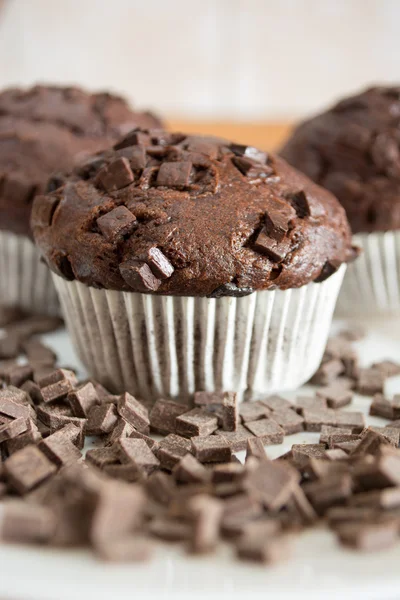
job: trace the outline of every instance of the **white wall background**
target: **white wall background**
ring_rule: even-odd
[[[374,82],[400,82],[400,0],[4,0],[0,18],[0,86],[15,84],[30,84],[37,81],[73,82],[92,88],[109,88],[127,94],[137,105],[154,107],[168,115],[192,118],[221,118],[256,119],[294,117],[320,108],[339,96]]]

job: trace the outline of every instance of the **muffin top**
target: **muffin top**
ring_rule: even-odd
[[[113,149],[96,155],[73,171],[63,182],[56,180],[53,192],[35,198],[31,223],[35,239],[48,265],[55,273],[69,280],[77,279],[89,286],[118,290],[175,295],[198,296],[246,295],[255,290],[298,287],[313,281],[319,282],[327,278],[343,263],[354,257],[349,226],[343,209],[333,195],[317,186],[278,157],[266,154],[256,149],[215,138],[191,136],[154,130],[135,129],[116,144]]]
[[[107,147],[135,126],[152,127],[161,126],[160,121],[151,114],[134,112],[122,98],[105,93],[91,94],[76,88],[69,88],[36,86],[28,90],[10,89],[0,93],[0,229],[8,230],[18,234],[29,235],[29,222],[32,200],[36,193],[44,191],[48,179],[51,174],[62,169],[72,169],[75,163],[85,155]]]
[[[329,110],[301,124],[297,128],[281,151],[281,156],[316,182],[334,193],[345,208],[351,226],[354,232],[367,232],[400,229],[400,87],[374,87],[358,95],[344,99]]]

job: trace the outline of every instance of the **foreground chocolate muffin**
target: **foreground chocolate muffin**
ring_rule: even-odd
[[[295,387],[310,377],[319,364],[344,269],[340,267],[355,256],[349,226],[343,209],[331,194],[325,191],[287,165],[282,159],[252,148],[213,138],[135,129],[115,145],[113,150],[98,154],[74,170],[53,193],[35,198],[31,222],[35,240],[54,275],[71,334],[89,371],[115,391],[125,388],[145,399],[163,396],[189,397],[196,390],[221,390],[233,387],[242,398]]]
[[[88,153],[107,147],[134,126],[161,126],[160,121],[150,113],[135,113],[122,98],[105,93],[91,94],[77,88],[36,86],[28,90],[10,89],[0,92],[0,263],[2,267],[2,276],[0,286],[0,304],[16,304],[28,309],[57,310],[56,297],[46,270],[39,262],[29,238],[31,234],[29,223],[32,202],[35,195],[44,191],[50,175],[62,169],[71,169]]]
[[[347,273],[338,304],[341,311],[350,313],[361,310],[372,312],[391,312],[400,310],[400,285],[397,266],[399,260],[400,236],[400,133],[399,129],[400,109],[400,87],[374,87],[354,96],[344,99],[327,111],[299,125],[283,148],[281,154],[287,161],[336,195],[345,209],[357,242],[364,251],[362,256]]]

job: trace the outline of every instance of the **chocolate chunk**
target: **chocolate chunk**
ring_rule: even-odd
[[[65,399],[70,391],[72,391],[77,382],[75,375],[72,371],[68,371],[61,369],[59,369],[48,376],[39,380],[38,383],[41,389],[41,391],[43,402],[47,403]],[[56,380],[54,379],[60,377]]]
[[[34,338],[30,338],[22,341],[21,348],[26,355],[31,365],[33,364],[48,365],[49,367],[53,367],[57,359],[57,356],[53,350],[44,344],[38,339]]]
[[[114,243],[133,232],[136,222],[136,217],[124,206],[117,206],[116,208],[98,218],[96,222],[99,229],[104,238],[111,243]]]
[[[291,435],[303,431],[304,427],[303,428],[304,419],[300,416],[292,409],[282,409],[280,410],[275,410],[272,414],[271,418],[283,429],[285,435]]]
[[[10,368],[4,373],[3,377],[6,384],[12,386],[19,387],[28,380],[32,378],[33,373],[31,365],[17,365]]]
[[[257,149],[253,147],[235,143],[229,144],[229,149],[237,156],[241,157],[244,156],[259,162],[262,163],[266,163],[267,159],[267,154],[264,152]]]
[[[211,472],[194,457],[190,454],[186,454],[175,466],[173,470],[174,479],[179,483],[206,483],[210,481]]]
[[[117,447],[120,459],[122,463],[133,463],[137,468],[139,470],[149,474],[157,468],[160,463],[159,461],[150,449],[144,440],[131,438],[124,438],[117,442]]]
[[[223,284],[211,292],[211,294],[207,297],[214,298],[218,298],[226,296],[231,297],[244,297],[253,293],[254,289],[250,287],[238,287],[235,283],[230,282]]]
[[[192,534],[192,528],[190,524],[177,519],[163,517],[159,517],[152,520],[149,525],[149,532],[154,536],[160,539],[170,542],[175,542],[189,540]]]
[[[153,546],[150,540],[144,537],[139,536],[135,533],[134,535],[129,535],[116,539],[108,540],[103,543],[97,544],[96,549],[96,554],[100,559],[108,562],[123,563],[142,562],[147,561],[151,558],[153,551]]]
[[[259,534],[247,535],[246,534],[241,537],[236,545],[237,556],[241,559],[264,564],[271,564],[285,560],[290,556],[290,551],[287,539],[280,537],[272,539],[262,533]]]
[[[134,180],[134,175],[131,169],[129,162],[126,158],[122,157],[113,161],[101,169],[97,174],[96,179],[107,192],[112,192],[130,185]]]
[[[79,434],[75,425],[69,424],[46,438],[39,443],[39,449],[53,462],[58,466],[67,465],[73,463],[81,458],[81,453],[74,443],[73,444],[72,439],[76,439]]]
[[[143,256],[143,260],[147,263],[155,277],[161,280],[167,279],[172,276],[174,271],[174,267],[168,259],[159,248],[155,247],[150,247],[145,256]]]
[[[348,427],[352,429],[354,433],[358,433],[362,431],[365,426],[365,421],[363,413],[356,411],[336,411],[336,427]]]
[[[329,437],[328,443],[330,449],[337,448],[344,448],[343,444],[346,443],[359,442],[361,438],[359,434],[345,433],[332,433]],[[355,444],[350,446],[351,450],[355,445]]]
[[[127,260],[119,265],[119,269],[122,277],[128,285],[138,291],[147,292],[156,291],[162,283],[158,278],[154,276],[149,266],[144,262],[139,262],[135,260],[131,261]]]
[[[68,424],[73,423],[79,426],[86,424],[86,420],[73,416],[70,406],[62,402],[49,405],[40,405],[36,407],[36,410],[38,418],[44,425],[55,431]]]
[[[240,463],[231,462],[229,463],[217,464],[214,468],[212,472],[212,481],[214,484],[239,482],[243,480],[246,474],[245,467]]]
[[[335,261],[331,261],[327,260],[324,264],[318,276],[314,281],[317,283],[323,282],[327,279],[337,271],[340,265],[340,264]]]
[[[19,321],[7,327],[7,332],[19,336],[21,339],[31,337],[34,335],[49,333],[56,330],[63,325],[63,321],[60,317],[56,317],[45,315],[33,315],[21,321]]]
[[[125,392],[118,400],[117,409],[120,416],[137,430],[142,433],[147,434],[149,431],[150,423],[147,409],[129,393]]]
[[[311,206],[309,200],[306,193],[302,190],[298,191],[298,192],[288,195],[287,198],[291,204],[299,218],[305,218],[311,216]]]
[[[400,364],[396,362],[389,360],[384,360],[373,364],[371,368],[376,369],[382,372],[384,378],[389,378],[400,374]]]
[[[86,426],[86,435],[100,435],[110,433],[114,428],[118,420],[118,416],[116,408],[113,404],[108,404],[104,405],[95,405],[90,409]]]
[[[138,129],[135,129],[131,131],[117,143],[114,145],[114,149],[117,150],[136,145],[146,146],[151,144],[151,136],[147,133]]]
[[[4,463],[4,471],[8,482],[15,490],[21,494],[28,492],[40,483],[55,473],[56,469],[55,465],[35,446],[29,445],[10,456]]]
[[[351,391],[344,389],[339,385],[332,384],[331,386],[320,388],[316,393],[317,395],[326,399],[328,407],[336,409],[347,405],[351,403],[353,395]]]
[[[344,502],[352,494],[352,480],[350,474],[345,473],[340,475],[334,476],[317,481],[308,483],[303,486],[303,489],[307,497],[317,512],[320,513],[327,509],[327,508],[336,504]]]
[[[271,412],[262,402],[258,401],[253,401],[251,402],[245,402],[240,405],[239,414],[242,422],[245,423],[249,421],[253,421],[261,419],[270,416]]]
[[[8,440],[13,439],[23,433],[27,431],[29,425],[29,420],[25,418],[20,417],[4,424],[5,425],[0,425],[0,444]]]
[[[154,432],[165,435],[176,432],[176,418],[189,410],[187,406],[183,404],[168,400],[161,399],[156,401],[149,415],[151,428]]]
[[[292,446],[293,463],[297,468],[302,469],[308,465],[311,458],[323,458],[325,455],[325,444],[296,444]]]
[[[218,544],[220,527],[223,510],[221,501],[205,494],[199,494],[189,500],[188,505],[188,512],[192,521],[192,535],[189,544],[189,549],[191,553],[201,554],[210,552],[214,550]]]
[[[251,457],[255,457],[259,459],[267,459],[267,457],[262,440],[258,438],[254,437],[247,440],[246,455],[246,461]]]
[[[389,445],[390,443],[388,439],[380,433],[372,430],[373,429],[369,428],[362,432],[361,440],[356,447],[351,453],[352,456],[361,456],[367,454],[376,455],[382,445]]]
[[[297,472],[293,469],[289,467],[282,461],[261,461],[258,466],[250,471],[245,482],[246,488],[256,498],[264,505],[267,510],[279,510],[287,501],[290,497],[298,478]]]
[[[225,462],[230,461],[232,453],[231,448],[223,436],[211,436],[207,437],[192,437],[191,442],[192,452],[197,459],[202,463],[221,462]]]
[[[328,425],[322,425],[321,429],[320,440],[320,444],[329,444],[330,437],[333,435],[345,435],[352,434],[352,428],[337,427]]]
[[[28,503],[18,499],[4,501],[1,506],[2,520],[0,531],[0,539],[6,542],[21,543],[42,543],[50,541],[54,533],[56,524],[54,514],[50,508]]]
[[[245,426],[251,433],[262,440],[264,445],[268,445],[279,444],[283,442],[284,436],[284,432],[283,428],[278,425],[278,423],[271,419],[262,419],[255,421],[246,423]]]
[[[400,459],[398,455],[387,454],[378,457],[372,462],[366,462],[357,464],[353,471],[353,478],[362,490],[379,489],[389,487],[395,487],[400,485]]]
[[[260,401],[268,408],[273,411],[278,410],[293,408],[293,405],[287,400],[277,395],[272,395]]]
[[[184,437],[205,436],[211,435],[218,427],[218,423],[217,418],[203,409],[196,408],[188,412],[185,413],[176,418],[176,432]]]
[[[39,431],[35,423],[30,419],[26,420],[27,426],[27,430],[24,432],[13,438],[11,438],[5,441],[5,445],[7,452],[9,456],[20,450],[26,446],[31,444],[35,444],[41,440],[42,436]]]
[[[129,437],[136,439],[141,439],[145,441],[148,446],[152,451],[156,453],[158,449],[158,442],[152,438],[134,429],[130,432]]]
[[[184,161],[180,162],[166,162],[162,163],[157,175],[156,185],[180,189],[188,186],[190,182],[193,165],[188,161]]]
[[[168,475],[162,471],[156,471],[152,473],[146,481],[146,488],[151,498],[160,504],[165,505],[169,504],[175,492],[175,485],[170,475]]]
[[[225,392],[223,396],[221,416],[222,420],[222,430],[229,432],[233,432],[237,430],[239,419],[238,411],[237,406],[237,397],[235,392]]]
[[[20,349],[20,339],[15,335],[9,334],[4,337],[0,338],[0,359],[6,359],[15,358],[18,356]]]
[[[353,523],[342,526],[337,529],[337,534],[340,541],[343,545],[365,551],[378,550],[384,549],[393,545],[398,541],[398,525],[397,520],[393,519],[387,521],[367,524],[361,523]]]
[[[336,412],[332,409],[328,409],[316,411],[307,409],[303,410],[304,423],[305,421],[304,427],[306,431],[312,431],[317,432],[321,431],[322,425],[330,425],[335,426],[337,423],[337,417]]]
[[[187,439],[175,434],[171,434],[162,439],[159,445],[157,456],[161,463],[161,467],[168,470],[172,470],[176,463],[187,454],[191,452],[192,446],[190,440]]]
[[[318,395],[315,397],[311,397],[301,396],[296,398],[296,403],[294,407],[296,411],[303,415],[304,415],[304,410],[308,410],[312,413],[314,412],[319,413],[327,408],[327,403],[326,398],[320,397]]]
[[[73,412],[74,416],[82,418],[87,418],[90,410],[93,406],[100,404],[100,401],[96,390],[92,383],[88,382],[77,389],[68,393],[67,398]]]
[[[254,179],[258,178],[265,179],[269,175],[273,173],[273,169],[268,165],[262,163],[249,157],[243,157],[233,157],[232,162],[239,171],[244,175],[249,178]]]
[[[367,369],[360,369],[358,376],[357,385],[357,391],[361,394],[365,395],[372,396],[376,394],[383,394],[384,390],[384,377],[381,371],[373,368]]]
[[[313,377],[311,381],[316,384],[325,386],[330,384],[340,375],[345,372],[344,366],[342,362],[339,358],[333,358],[322,363],[318,370]]]
[[[279,242],[275,239],[269,236],[265,230],[262,230],[258,235],[254,243],[254,250],[266,255],[274,262],[280,262],[284,260],[288,254],[290,250],[291,245],[289,239],[283,239]]]
[[[247,444],[247,440],[253,437],[253,434],[242,425],[239,424],[235,432],[228,432],[219,430],[215,433],[222,438],[230,447],[232,452],[237,452],[246,449]]]
[[[289,205],[283,202],[276,203],[274,202],[265,214],[265,226],[267,235],[278,242],[281,242],[288,232],[290,223],[295,215],[293,208]]]
[[[389,419],[394,419],[394,409],[392,403],[387,400],[382,394],[376,394],[374,397],[372,402],[370,406],[369,414],[372,415],[378,416]]]
[[[21,418],[30,418],[32,413],[31,408],[28,403],[28,398],[26,393],[12,386],[7,387],[7,388],[0,390],[0,415],[5,415],[14,419]]]
[[[103,470],[107,465],[119,463],[119,451],[117,447],[113,447],[99,448],[90,449],[86,452],[85,461]]]
[[[133,427],[123,420],[125,419],[120,418],[114,428],[110,433],[106,441],[106,446],[111,446],[120,440],[130,436],[133,431]]]

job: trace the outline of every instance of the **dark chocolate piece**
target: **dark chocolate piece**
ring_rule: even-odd
[[[29,491],[56,472],[56,467],[36,446],[29,445],[11,455],[4,463],[4,470],[7,481],[19,494],[24,494]]]
[[[176,432],[176,418],[189,410],[186,405],[169,400],[160,399],[156,401],[150,412],[149,418],[150,420],[150,426],[153,432],[165,435]]]
[[[271,419],[262,419],[260,420],[246,423],[245,426],[252,434],[261,439],[264,445],[268,445],[279,444],[283,442],[284,436],[284,432],[283,428],[278,425],[278,423]]]
[[[229,462],[232,454],[232,450],[228,442],[226,441],[224,436],[211,436],[207,437],[191,437],[192,452],[197,459],[202,463],[221,462]]]
[[[208,436],[218,429],[218,421],[216,417],[204,410],[199,408],[196,408],[181,415],[176,418],[176,430],[177,434],[187,437],[202,436]]]
[[[145,434],[149,432],[150,423],[147,409],[129,393],[125,392],[118,400],[117,409],[119,414],[123,418],[137,430]]]

